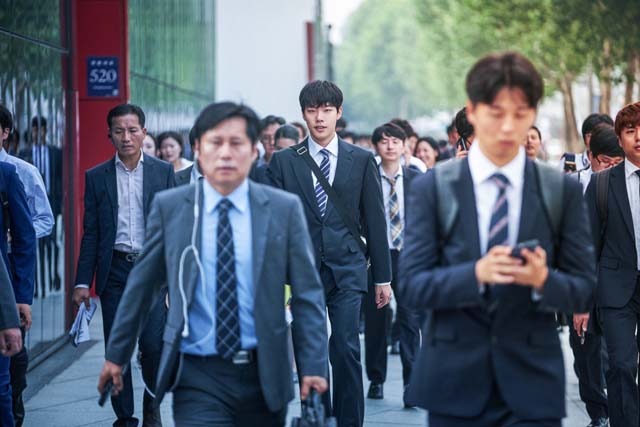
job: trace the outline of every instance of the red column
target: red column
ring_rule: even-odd
[[[129,96],[128,35],[127,0],[72,0],[71,18],[72,34],[71,59],[72,75],[72,85],[68,108],[70,109],[73,123],[71,141],[73,159],[69,176],[71,180],[69,184],[74,189],[71,193],[72,212],[68,213],[65,225],[67,238],[65,256],[73,260],[74,269],[67,269],[67,283],[72,291],[75,278],[75,262],[78,256],[82,233],[83,199],[85,185],[84,174],[86,170],[106,160],[114,155],[114,150],[107,136],[107,126],[106,119],[108,111],[116,105],[127,102]],[[118,85],[117,92],[112,92],[107,96],[92,96],[88,89],[88,57],[116,57],[118,62]],[[68,309],[68,314],[74,310]]]

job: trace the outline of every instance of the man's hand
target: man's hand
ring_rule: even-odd
[[[99,378],[98,389],[99,393],[102,393],[106,384],[109,379],[113,382],[112,395],[116,396],[123,389],[122,372],[122,367],[110,361],[106,360],[103,366],[102,372],[100,374]]]
[[[573,323],[574,329],[578,336],[582,337],[587,330],[590,314],[588,313],[577,313],[573,315]]]
[[[325,378],[318,376],[303,376],[301,386],[300,392],[300,396],[301,400],[306,399],[309,393],[312,388],[316,390],[320,394],[324,393],[328,389],[328,384]]]
[[[479,260],[475,263],[475,274],[478,282],[486,284],[509,284],[514,282],[515,278],[513,272],[514,268],[521,264],[520,260],[510,256],[511,252],[511,248],[506,246],[494,246]]]
[[[459,146],[456,153],[456,158],[458,159],[462,159],[467,157],[468,155],[468,150],[462,150],[461,146],[460,148]]]
[[[384,307],[385,305],[389,304],[391,297],[391,288],[390,284],[379,285],[375,284],[375,300],[377,308],[380,309]]]
[[[522,265],[518,259],[519,265],[513,269],[512,273],[514,280],[514,284],[528,286],[532,286],[537,292],[542,292],[545,283],[549,274],[549,272],[546,260],[546,251],[540,247],[536,247],[535,251],[531,251],[527,249],[523,249],[521,254],[525,259],[525,263]]]
[[[0,330],[0,354],[6,357],[10,357],[18,353],[22,348],[22,336],[21,332],[19,328],[13,328],[9,329]]]
[[[80,287],[75,287],[73,294],[73,300],[75,304],[79,307],[83,302],[88,310],[90,307],[90,291],[88,288]]]
[[[27,331],[29,330],[32,324],[32,317],[31,306],[27,304],[16,304],[18,312],[20,316],[21,325]]]

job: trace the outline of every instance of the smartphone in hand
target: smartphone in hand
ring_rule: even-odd
[[[533,252],[540,245],[538,239],[533,239],[523,242],[519,243],[512,249],[511,256],[512,257],[520,259],[524,263],[526,263],[526,259],[521,255],[522,249],[527,249]]]

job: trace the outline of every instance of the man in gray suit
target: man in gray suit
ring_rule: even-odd
[[[2,257],[0,257],[0,354],[5,357],[9,357],[20,351],[22,347],[22,339],[20,329],[20,323],[10,279]]]
[[[247,177],[256,154],[258,119],[252,109],[228,102],[210,105],[202,111],[195,124],[196,152],[205,179],[158,194],[153,202],[147,225],[147,239],[141,255],[131,273],[115,319],[98,388],[102,391],[106,382],[112,379],[116,394],[121,388],[123,367],[129,363],[136,337],[131,331],[140,331],[150,307],[164,285],[168,284],[169,310],[163,338],[164,342],[155,392],[158,405],[167,391],[174,391],[173,409],[176,426],[283,426],[287,405],[294,395],[288,346],[288,328],[285,318],[284,283],[292,287],[293,338],[303,400],[312,388],[321,393],[326,391],[327,338],[323,290],[314,262],[313,251],[301,203],[296,196],[249,181]]]

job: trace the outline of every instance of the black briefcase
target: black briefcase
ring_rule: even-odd
[[[301,416],[293,418],[291,423],[291,427],[337,427],[337,420],[333,417],[326,418],[325,414],[324,405],[321,403],[320,396],[312,389],[307,399],[302,402]]]

